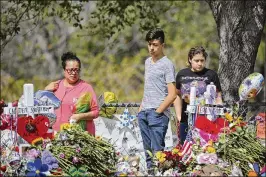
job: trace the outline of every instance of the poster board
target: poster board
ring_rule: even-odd
[[[123,128],[119,127],[120,121],[116,119],[110,119],[102,117],[98,117],[97,119],[94,119],[95,127],[96,131],[95,134],[96,136],[100,136],[104,139],[106,139],[110,141],[114,146],[117,152],[118,152],[123,155],[128,155],[133,152],[135,156],[136,155],[140,157],[140,169],[141,171],[145,170],[146,166],[145,157],[140,130],[138,125],[137,118],[133,123],[133,128],[131,129],[127,127]],[[173,138],[171,126],[171,121],[169,121],[168,129],[166,134],[165,141],[165,150],[170,149],[172,149],[173,145]],[[115,113],[114,117],[118,117],[122,115],[116,114]]]
[[[257,120],[259,119],[261,121],[257,121],[257,126],[256,128],[257,130],[256,134],[257,132],[257,138],[262,139],[266,140],[264,139],[266,139],[266,135],[264,134],[266,134],[265,125],[265,120],[266,114],[264,113],[259,113],[256,117]]]

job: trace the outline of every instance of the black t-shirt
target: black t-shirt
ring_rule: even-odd
[[[212,82],[213,82],[216,87],[218,93],[219,92],[221,91],[221,87],[220,82],[218,76],[216,72],[210,69],[204,68],[202,71],[198,72],[193,72],[190,68],[186,68],[181,70],[177,73],[176,80],[176,88],[181,92],[182,102],[182,107],[181,122],[187,122],[188,118],[188,116],[185,112],[189,103],[186,98],[188,97],[189,98],[190,93],[190,89],[191,85],[196,86],[196,95],[198,102],[200,102],[204,100],[204,93],[206,90],[206,86]]]

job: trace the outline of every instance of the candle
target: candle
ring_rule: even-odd
[[[192,86],[190,89],[190,105],[196,105],[196,87]]]
[[[216,87],[212,81],[211,83],[207,85],[206,92],[205,103],[208,104],[214,105],[215,104],[216,92]]]
[[[34,106],[34,88],[33,84],[24,84],[23,87],[24,103],[24,104],[26,107],[30,106]]]

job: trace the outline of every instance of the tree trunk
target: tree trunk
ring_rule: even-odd
[[[227,102],[237,101],[239,100],[238,89],[241,83],[250,73],[254,72],[254,67],[258,49],[260,43],[263,30],[265,24],[266,14],[266,1],[218,1],[206,0],[208,3],[213,13],[214,18],[216,22],[220,43],[220,48],[219,65],[218,74],[220,78],[223,94],[223,100]]]

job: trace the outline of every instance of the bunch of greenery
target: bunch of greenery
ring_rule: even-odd
[[[70,174],[70,170],[74,167],[78,169],[83,168],[86,172],[86,176],[109,176],[115,172],[115,166],[117,161],[117,157],[113,145],[101,139],[93,137],[85,131],[77,124],[69,125],[71,124],[67,124],[62,127],[61,131],[56,134],[55,139],[50,142],[52,143],[49,148],[52,153],[57,159],[59,161],[59,165],[63,171]]]

